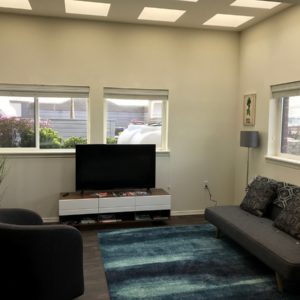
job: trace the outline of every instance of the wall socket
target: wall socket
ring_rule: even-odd
[[[203,181],[204,185],[204,189],[207,189],[208,187],[208,180],[205,180]]]

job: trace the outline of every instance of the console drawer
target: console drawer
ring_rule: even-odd
[[[97,214],[98,212],[98,199],[96,198],[87,198],[85,199],[80,199],[60,200],[59,203],[59,214],[60,216],[65,215],[69,215],[90,214]]]
[[[135,201],[134,197],[110,197],[108,198],[100,198],[99,201],[99,213],[122,212],[131,211],[135,211]]]
[[[137,211],[150,210],[170,210],[171,208],[171,196],[169,195],[159,195],[157,196],[148,196],[136,197],[135,202],[135,210]]]

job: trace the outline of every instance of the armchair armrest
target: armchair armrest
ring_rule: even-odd
[[[42,219],[38,214],[33,211],[27,209],[17,208],[1,208],[0,211],[0,222],[3,223],[21,225],[39,225],[43,224],[43,220]]]
[[[11,245],[8,253],[3,253],[6,249],[0,246],[0,257],[10,256],[9,262],[4,262],[4,270],[2,267],[2,273],[6,275],[1,283],[10,291],[15,291],[18,297],[28,295],[30,299],[43,300],[62,300],[71,299],[82,294],[84,290],[83,265],[83,251],[82,238],[80,232],[76,228],[66,225],[29,225],[21,226],[17,225],[1,224],[1,228],[6,227],[6,230],[2,231],[1,243]],[[20,287],[20,281],[23,285]],[[17,282],[19,286],[15,286]]]

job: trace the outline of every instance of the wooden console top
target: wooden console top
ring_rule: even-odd
[[[116,191],[114,190],[100,191],[86,192],[82,194],[80,193],[82,192],[66,192],[60,193],[60,200],[66,200],[87,199],[96,198],[119,197],[124,197],[145,196],[155,196],[168,195],[170,194],[165,191],[166,190],[153,188],[154,189],[150,189],[150,193],[146,193],[145,194],[146,190],[120,190]]]

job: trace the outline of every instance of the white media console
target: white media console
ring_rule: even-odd
[[[162,220],[170,218],[171,204],[171,195],[162,189],[150,189],[150,192],[138,191],[120,191],[116,192],[112,191],[95,193],[87,193],[81,194],[80,192],[64,193],[60,193],[59,206],[59,212],[60,222],[73,224],[88,224],[101,223],[131,220]]]

